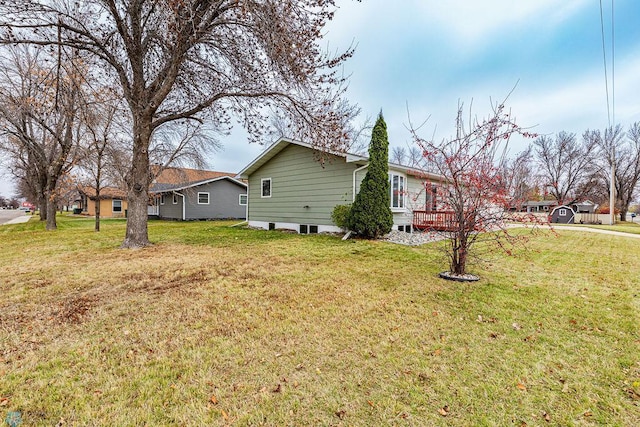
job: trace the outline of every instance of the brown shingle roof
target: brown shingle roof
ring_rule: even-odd
[[[155,184],[184,184],[207,180],[222,177],[224,176],[235,177],[237,173],[235,173],[201,170],[185,168],[180,168],[170,167],[162,170],[157,176],[153,182]]]
[[[100,189],[100,199],[119,199],[126,200],[127,196],[126,191],[116,187],[104,187]],[[96,191],[94,187],[88,186],[78,186],[78,190],[81,194],[85,195],[90,199],[95,200],[96,196]]]

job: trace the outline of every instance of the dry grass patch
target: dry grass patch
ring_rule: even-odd
[[[564,232],[557,237],[536,237],[528,254],[510,258],[499,255],[481,270],[482,282],[473,285],[444,282],[435,276],[443,268],[435,247],[409,248],[390,244],[227,228],[216,223],[150,223],[154,246],[137,252],[116,249],[123,231],[123,222],[108,222],[100,235],[89,231],[92,223],[64,222],[59,233],[25,229],[3,234],[0,250],[3,299],[0,303],[0,399],[6,399],[0,414],[20,410],[26,425],[54,425],[64,418],[65,425],[411,425],[635,425],[640,418],[640,338],[637,326],[640,322],[640,261],[627,255],[636,246],[632,239]],[[5,250],[16,245],[26,232],[37,242],[27,257]]]

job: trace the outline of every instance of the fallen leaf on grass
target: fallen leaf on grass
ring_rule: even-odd
[[[591,411],[587,411],[582,415],[586,418],[592,417],[593,415],[593,413]]]
[[[517,323],[513,323],[512,326],[514,330],[520,330],[521,328],[521,326]]]
[[[221,414],[224,419],[227,420],[229,419],[227,412],[225,410],[221,409]]]
[[[344,410],[338,410],[340,411],[336,411],[335,414],[338,418],[342,420],[346,415],[346,411]]]
[[[632,400],[640,400],[640,393],[639,393],[632,388],[628,388],[630,389],[627,389],[627,393]]]
[[[375,407],[375,405],[371,400],[367,400],[367,402],[371,407]]]
[[[439,414],[444,417],[448,415],[450,411],[450,409],[448,405],[446,405],[441,408],[438,409]]]
[[[517,386],[517,388],[523,391],[526,391],[527,389],[527,388],[524,384],[520,383],[518,383]]]
[[[280,393],[282,387],[280,383],[278,383],[274,389],[271,391],[274,393]]]
[[[218,401],[215,395],[212,395],[210,399],[210,402],[214,404],[218,404]]]
[[[433,352],[432,353],[433,356],[437,356],[441,355],[442,351],[443,350],[439,348],[437,349]]]
[[[7,406],[9,403],[9,399],[7,398],[1,397],[0,400],[0,406]]]
[[[551,420],[551,418],[549,414],[545,412],[542,413],[544,414],[542,414],[545,421],[550,422]]]

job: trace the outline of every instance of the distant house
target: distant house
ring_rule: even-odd
[[[558,202],[554,200],[544,200],[540,201],[530,201],[524,202],[519,210],[520,212],[535,213],[547,213],[553,210],[553,208],[557,206]]]
[[[331,215],[335,205],[352,203],[360,188],[360,184],[367,172],[368,157],[346,153],[320,153],[308,144],[283,138],[274,143],[240,172],[238,177],[248,180],[248,209],[247,218],[250,226],[268,229],[290,229],[300,233],[337,232],[342,231],[332,222]],[[419,226],[435,221],[442,212],[441,176],[408,167],[389,163],[389,170],[391,209],[393,213],[394,229],[408,232]]]
[[[576,213],[573,208],[567,205],[561,205],[554,208],[551,213],[548,220],[552,223],[558,223],[571,224],[575,223],[575,215]]]
[[[100,218],[121,218],[125,217],[127,206],[126,192],[120,188],[114,187],[105,187],[100,189],[99,203],[100,207]],[[95,203],[97,199],[95,188],[88,186],[79,186],[78,191],[80,195],[80,204],[79,208],[83,214],[95,216],[96,212],[96,207]]]
[[[574,202],[570,204],[575,213],[586,213],[591,214],[595,213],[599,205],[595,203],[590,200],[584,200],[586,201],[578,202]]]
[[[149,207],[149,214],[165,219],[188,220],[227,219],[227,218],[242,219],[246,218],[247,194],[247,184],[234,178],[235,174],[231,173],[181,168],[166,168],[160,172],[153,182],[150,191],[152,198],[152,203]]]

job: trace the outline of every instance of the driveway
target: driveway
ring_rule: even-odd
[[[0,209],[0,225],[17,223],[26,222],[33,216],[31,215],[27,215],[24,211],[8,209]]]

